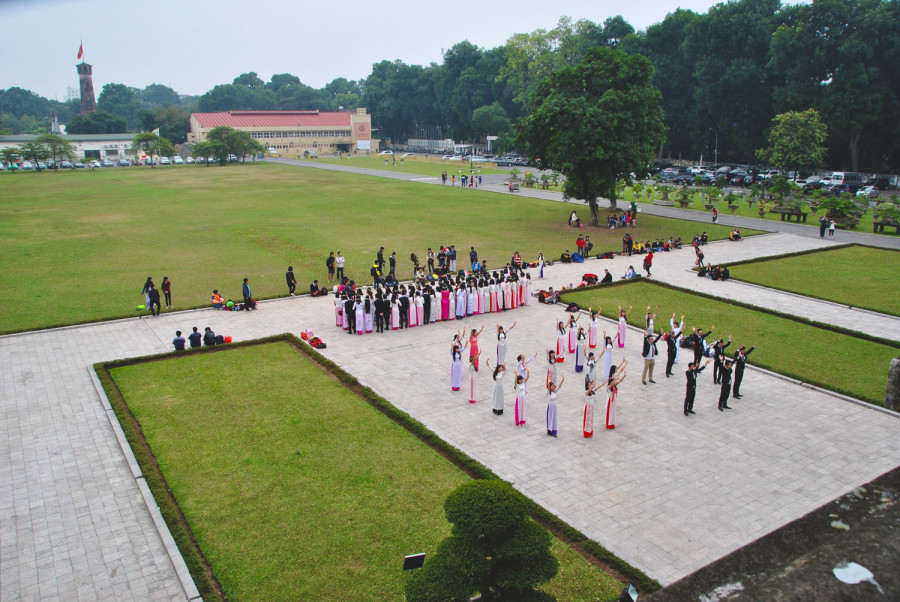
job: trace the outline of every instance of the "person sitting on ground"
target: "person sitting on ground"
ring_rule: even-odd
[[[203,342],[205,346],[214,346],[216,343],[216,336],[214,332],[210,327],[205,327],[205,331],[203,337]]]
[[[630,265],[622,279],[633,279],[638,277],[638,276],[633,267],[633,266]]]
[[[178,330],[175,338],[172,342],[176,351],[186,350],[185,349],[186,340],[182,336],[182,331]]]
[[[554,291],[554,287],[550,287],[548,292],[545,297],[545,303],[554,304],[558,302],[560,297],[558,292]]]
[[[317,278],[309,285],[310,289],[310,295],[314,297],[322,296],[326,296],[328,291],[320,289]]]
[[[742,237],[738,229],[736,227],[730,234],[729,238],[733,241],[742,241]]]
[[[191,348],[196,348],[201,347],[202,336],[199,332],[197,327],[195,326],[192,333],[188,336],[188,340]]]
[[[694,235],[691,245],[695,247],[699,247],[700,243],[700,236],[696,234]]]
[[[568,249],[561,255],[561,259],[562,263],[571,263],[572,261],[571,255]]]
[[[613,278],[611,274],[608,269],[604,269],[605,274],[604,276],[599,283],[603,284],[613,282]]]
[[[577,215],[576,211],[574,209],[569,217],[569,226],[581,227],[581,222]]]
[[[213,291],[211,298],[213,308],[217,309],[221,309],[224,303],[223,298],[219,294],[217,289]]]
[[[727,266],[722,266],[720,272],[720,280],[724,281],[729,279],[730,278],[730,274],[729,270]]]
[[[700,244],[704,245],[708,244],[708,236],[706,232],[705,231],[701,234],[700,239]]]
[[[682,247],[682,240],[680,237],[676,237],[675,239],[671,241],[672,248],[677,249],[683,248]]]

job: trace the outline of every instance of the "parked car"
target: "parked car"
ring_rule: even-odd
[[[828,194],[834,196],[838,196],[844,193],[848,193],[853,194],[854,192],[853,187],[847,184],[834,184],[829,186],[827,190]]]
[[[117,162],[119,166],[123,167],[127,167],[131,166],[131,162],[127,159],[123,158]]]
[[[172,158],[172,163],[175,165],[181,165],[185,163],[184,159],[180,156],[176,156]]]
[[[487,158],[480,156],[471,156],[473,157],[469,157],[469,160],[474,163],[483,163],[487,162]]]
[[[80,161],[76,161],[73,166],[77,169],[81,169],[85,168],[85,164],[84,163]]]
[[[185,159],[185,163],[188,164],[192,164],[195,162],[193,157],[188,157]]]
[[[227,158],[227,161],[230,163],[237,162],[238,160],[237,156],[234,154],[229,154]]]
[[[39,161],[37,164],[38,169],[40,170],[44,170],[48,169],[48,164],[42,161]]]
[[[33,170],[35,169],[34,164],[30,161],[25,160],[21,162],[20,167],[21,170]]]
[[[728,173],[727,178],[728,184],[735,186],[744,186],[744,178],[749,175],[749,171],[742,169],[737,169]]]
[[[666,182],[673,182],[680,176],[693,175],[689,168],[683,167],[667,167],[660,172],[661,181]]]
[[[401,158],[415,157],[416,156],[415,153],[408,152],[401,155]]]
[[[90,162],[90,166],[93,168],[98,168],[102,167],[101,163],[97,160],[91,160]]]
[[[101,163],[103,167],[115,167],[115,166],[114,162],[109,159],[105,159]]]
[[[65,169],[70,169],[74,168],[74,167],[71,161],[67,160],[63,160],[59,162],[59,167]]]
[[[392,150],[384,150],[380,152],[377,154],[380,156],[391,156],[394,154]]]
[[[871,186],[865,186],[859,189],[856,194],[857,197],[863,197],[871,199],[873,198],[877,198],[881,195],[879,189],[875,186],[869,185]]]

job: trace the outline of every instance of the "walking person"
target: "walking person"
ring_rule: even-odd
[[[171,285],[170,281],[165,275],[161,284],[161,290],[164,296],[165,301],[167,309],[172,309]]]
[[[611,367],[606,383],[607,390],[609,394],[606,409],[606,428],[611,430],[616,428],[617,387],[624,379],[626,375],[625,368],[627,364],[627,359],[623,359],[622,363],[617,367]]]
[[[619,348],[624,348],[627,328],[627,318],[634,306],[629,306],[629,310],[627,312],[622,309],[622,306],[619,306],[619,319],[617,339]]]
[[[296,277],[293,272],[293,267],[289,266],[287,271],[285,275],[288,288],[289,296],[293,297],[296,289],[297,283]]]
[[[341,251],[338,251],[337,256],[335,259],[336,275],[338,281],[341,282],[344,276],[345,257],[343,256]]]
[[[823,215],[819,221],[819,228],[820,238],[824,238],[829,225],[829,219]]]
[[[651,270],[654,254],[651,248],[647,253],[643,261],[643,268],[647,273],[647,277],[651,276],[650,268]]]
[[[495,415],[503,415],[504,403],[503,379],[506,370],[505,363],[498,363],[494,368],[492,377],[494,384],[492,399],[492,410]],[[490,358],[486,358],[486,365],[490,370]]]
[[[733,397],[737,399],[743,398],[740,392],[740,386],[743,378],[745,366],[747,361],[747,357],[756,347],[756,342],[748,351],[743,344],[735,354],[734,361],[734,374]]]
[[[475,251],[474,246],[473,246],[471,247],[470,248],[470,264],[472,267],[472,271],[476,271],[474,267],[475,265],[478,261],[478,254],[476,250]]]
[[[160,294],[158,289],[156,289],[155,285],[151,283],[147,294],[149,301],[148,308],[151,314],[157,317],[160,315]]]
[[[330,252],[329,256],[326,260],[326,265],[328,273],[328,281],[333,281],[335,278],[335,259],[334,252]]]
[[[544,278],[544,270],[546,263],[542,252],[539,252],[538,262],[539,272],[539,278],[542,279]]]
[[[835,231],[836,225],[835,219],[831,219],[829,223],[828,232],[828,237],[829,239],[833,239]]]
[[[700,372],[702,372],[711,360],[708,360],[702,367],[692,361],[689,362],[688,367],[685,373],[687,378],[686,393],[684,404],[684,415],[695,414],[693,407],[696,391],[697,379]]]
[[[712,219],[712,223],[717,223],[718,219],[718,211],[716,207],[713,208]]]
[[[558,425],[558,413],[557,402],[558,392],[564,384],[565,376],[563,376],[558,385],[551,384],[548,389],[548,403],[546,417],[546,422],[547,434],[553,437],[557,437]]]
[[[145,308],[150,308],[150,302],[149,291],[153,283],[152,277],[148,276],[143,286],[141,293],[145,299]]]

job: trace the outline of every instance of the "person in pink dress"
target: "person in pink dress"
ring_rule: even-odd
[[[627,318],[632,310],[632,306],[629,306],[629,311],[624,311],[620,305],[619,308],[619,321],[617,339],[619,348],[623,348],[625,344],[625,340],[627,327]]]
[[[481,354],[478,347],[478,337],[484,329],[484,324],[482,324],[481,328],[477,331],[472,327],[469,339],[470,358],[474,358],[474,368],[477,373],[479,366],[478,356]]]
[[[439,316],[439,320],[448,320],[449,316],[449,291],[446,289],[442,289],[440,293],[441,299],[441,307]]]
[[[624,359],[618,367],[611,368],[606,386],[609,393],[609,397],[607,401],[606,416],[606,429],[615,429],[616,423],[617,386],[624,380],[626,375],[625,368],[628,359]]]

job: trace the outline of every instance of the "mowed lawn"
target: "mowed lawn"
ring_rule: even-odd
[[[732,278],[847,305],[900,316],[900,252],[863,246],[851,246],[788,257],[740,264],[729,268]]]
[[[456,161],[442,160],[441,155],[421,154],[411,158],[401,158],[399,152],[396,157],[373,155],[368,157],[362,156],[345,157],[341,159],[328,156],[308,160],[340,165],[437,177],[444,171],[449,175],[470,175],[470,168],[475,175],[506,174],[510,172],[509,168],[501,169],[492,163],[473,163],[471,167],[469,161]],[[536,171],[532,169],[519,167],[520,177],[524,177],[525,171]]]
[[[540,250],[549,259],[574,246],[577,232],[566,225],[571,205],[457,188],[396,181],[377,177],[264,163],[218,167],[148,168],[119,168],[0,174],[0,253],[4,256],[0,292],[0,333],[135,315],[135,306],[145,303],[140,291],[148,275],[159,285],[165,275],[171,280],[174,308],[205,307],[214,288],[226,298],[240,299],[242,278],[249,277],[254,298],[286,295],[285,270],[293,264],[303,292],[314,277],[326,284],[325,260],[329,251],[344,251],[347,276],[366,282],[379,245],[397,253],[398,276],[405,279],[411,274],[410,251],[423,261],[428,247],[456,244],[463,268],[471,245],[490,266],[503,266],[516,250],[532,261]],[[684,221],[642,216],[633,232],[636,240],[675,235],[689,240],[700,225]],[[592,236],[597,251],[621,249],[621,231],[587,227],[581,231]],[[727,236],[728,228],[705,226],[713,239]]]
[[[229,600],[403,600],[401,565],[405,554],[424,552],[431,555],[450,530],[442,509],[445,497],[468,477],[442,456],[348,390],[287,343],[270,344],[185,357],[112,369],[111,373],[142,430],[169,485]],[[622,585],[557,540],[553,550],[562,565],[559,574],[546,589],[561,600],[614,600]]]
[[[605,287],[588,291],[567,293],[562,297],[566,303],[574,301],[584,308],[601,307],[603,316],[617,319],[619,305],[634,308],[628,320],[631,325],[642,327],[647,306],[659,307],[654,329],[668,332],[671,314],[685,315],[685,331],[689,335],[693,326],[707,330],[715,324],[715,331],[707,340],[733,335],[733,343],[726,351],[730,358],[741,344],[750,347],[756,340],[759,346],[750,357],[749,363],[789,376],[880,405],[884,402],[886,380],[892,357],[898,356],[898,348],[827,330],[765,313],[646,282],[637,281],[625,285]],[[628,333],[634,345],[641,344],[640,334]]]

